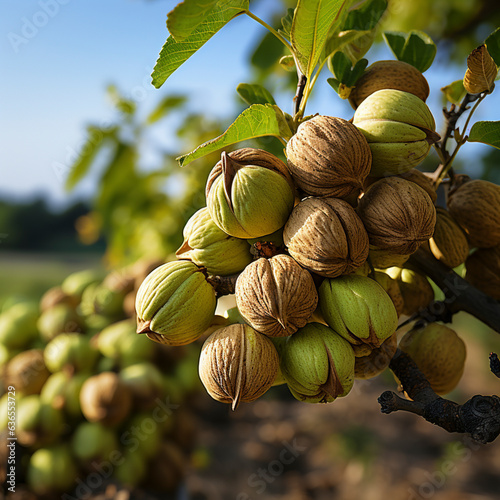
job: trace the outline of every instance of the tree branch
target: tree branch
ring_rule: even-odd
[[[424,310],[419,312],[419,316],[429,321],[440,320],[446,322],[450,322],[453,315],[460,311],[468,312],[500,334],[500,303],[473,286],[448,267],[436,259],[423,249],[419,249],[409,258],[408,263],[431,278],[446,296],[444,301],[434,303]]]
[[[411,412],[421,416],[426,420],[441,427],[449,432],[468,433],[475,440],[483,444],[493,441],[500,433],[500,398],[496,396],[486,396],[476,395],[462,405],[438,396],[432,389],[429,383],[410,356],[398,349],[391,361],[389,366],[401,383],[411,400],[401,398],[393,392],[389,391],[384,392],[378,399],[382,413],[388,414],[398,410]]]

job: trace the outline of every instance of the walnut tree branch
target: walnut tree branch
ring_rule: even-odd
[[[419,249],[410,258],[408,263],[418,270],[424,273],[435,282],[445,295],[445,301],[432,304],[424,311],[420,311],[419,315],[425,319],[434,317],[433,321],[440,320],[450,322],[453,315],[461,311],[469,313],[500,334],[500,303],[473,286],[452,270],[436,259],[423,249]],[[436,306],[441,307],[440,312]]]
[[[410,356],[398,349],[391,361],[389,366],[400,381],[405,391],[411,399],[404,399],[390,391],[385,391],[378,399],[382,412],[388,414],[398,410],[411,412],[421,416],[426,420],[450,432],[467,433],[475,440],[481,443],[487,443],[493,441],[500,433],[500,398],[496,396],[486,396],[476,395],[462,405],[441,397],[434,392],[429,383]]]

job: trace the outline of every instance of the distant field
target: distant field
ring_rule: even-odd
[[[103,269],[100,256],[85,254],[48,254],[12,252],[0,252],[0,307],[6,298],[15,295],[23,296],[27,298],[39,299],[48,288],[60,284],[67,275],[75,271],[91,268]]]

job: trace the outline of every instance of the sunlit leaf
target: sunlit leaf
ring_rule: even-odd
[[[426,33],[419,31],[413,30],[408,34],[397,32],[385,32],[384,37],[387,43],[398,60],[411,64],[421,72],[425,72],[431,65],[435,57],[437,49],[432,39]]]
[[[476,94],[490,90],[495,80],[497,73],[497,67],[494,60],[489,53],[485,45],[483,44],[472,51],[467,58],[467,70],[464,77],[463,82],[465,89],[471,94]]]
[[[347,31],[342,31],[329,38],[325,45],[322,57],[329,57],[333,55],[336,51],[341,51],[345,49],[348,45],[353,44],[364,36],[370,33],[370,31],[364,31],[351,30]],[[333,70],[330,64],[331,60],[330,58],[328,61],[328,66],[330,70],[333,74]]]
[[[258,137],[269,136],[281,137],[287,139],[291,137],[292,133],[287,123],[285,116],[278,106],[267,104],[254,104],[241,113],[225,132],[220,136],[201,145],[193,151],[187,154],[177,158],[181,166],[186,166],[191,162],[208,154],[230,145],[243,141]]]
[[[295,11],[290,35],[292,47],[296,56],[300,71],[309,79],[315,67],[318,62],[330,31],[333,26],[341,22],[341,14],[349,2],[346,0],[299,0]]]
[[[296,70],[295,63],[295,61],[292,55],[286,55],[282,57],[281,57],[279,61],[280,66],[287,71],[288,71],[292,72]]]
[[[181,41],[177,41],[170,35],[161,50],[152,74],[152,83],[157,88],[161,87],[168,77],[211,38],[215,34],[222,28],[232,19],[243,11],[248,9],[249,0],[220,0],[217,4],[209,13],[206,17],[191,33],[188,37]]]
[[[457,80],[446,86],[440,89],[444,94],[448,101],[454,104],[459,104],[465,96],[467,92],[464,87],[462,80]]]
[[[479,121],[474,124],[471,129],[468,139],[469,142],[479,142],[487,144],[492,146],[500,150],[500,121]]]
[[[489,35],[485,42],[489,53],[495,62],[497,66],[500,66],[500,28],[497,28],[494,32]]]
[[[385,12],[388,6],[387,0],[366,0],[360,7],[349,12],[342,28],[343,31],[350,30],[366,31],[375,28]]]
[[[276,104],[275,100],[270,92],[260,84],[252,84],[240,83],[237,87],[237,92],[241,97],[248,105],[257,104]]]
[[[262,39],[251,56],[250,60],[253,65],[262,70],[267,70],[273,67],[282,55],[284,51],[284,46],[271,32],[265,32]]]
[[[167,21],[167,29],[176,41],[181,41],[188,37],[191,33],[204,19],[212,8],[214,7],[218,0],[185,0],[180,3],[168,14]]]
[[[184,96],[176,95],[178,96],[169,96],[163,99],[159,104],[150,114],[147,118],[146,121],[147,124],[152,124],[158,121],[167,115],[171,111],[180,107],[186,102],[187,98]]]
[[[93,126],[89,126],[87,129],[87,139],[82,147],[76,160],[71,167],[71,170],[66,180],[65,188],[69,190],[73,189],[88,172],[94,161],[98,152],[102,149],[106,140],[112,137],[116,134],[116,128],[111,128],[106,130]]]
[[[290,7],[287,11],[287,15],[281,18],[282,29],[279,29],[278,32],[282,35],[288,40],[290,40],[290,37],[292,26],[294,14],[294,9]]]
[[[331,65],[334,73],[339,83],[344,85],[340,87],[343,95],[349,94],[344,89],[344,87],[352,87],[363,73],[368,63],[367,59],[362,59],[356,63],[353,68],[350,59],[342,52],[336,52],[331,59]],[[335,83],[329,83],[334,87]],[[340,91],[336,91],[341,95]]]

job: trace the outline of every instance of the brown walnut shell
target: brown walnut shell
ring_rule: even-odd
[[[487,248],[493,247],[500,244],[500,186],[488,181],[478,179],[466,182],[455,190],[450,192],[447,203],[449,212],[464,230],[472,247]]]
[[[372,154],[368,142],[360,131],[351,123],[343,119],[334,117],[318,115],[300,124],[296,133],[287,144],[286,151],[288,167],[296,184],[308,195],[319,196],[329,196],[344,199],[355,200],[361,191],[365,179],[370,171]]]
[[[436,221],[436,210],[428,194],[420,187],[414,183],[397,177],[387,177],[380,180],[371,185],[359,202],[358,213],[367,231],[371,245],[396,254],[407,255],[416,251],[421,244],[432,236]]]
[[[360,379],[369,379],[378,375],[387,368],[397,349],[397,331],[392,336],[385,340],[380,347],[372,350],[370,354],[363,356],[355,357],[355,378]]]
[[[362,223],[352,207],[345,201],[335,198],[308,198],[297,205],[293,210],[284,228],[283,237],[290,254],[300,265],[319,275],[331,278],[350,273],[363,265],[367,258],[369,249],[368,236]]]
[[[461,228],[446,209],[437,206],[436,211],[436,224],[433,236],[429,240],[429,249],[435,258],[439,260],[449,267],[454,268],[466,261],[469,251],[469,247],[466,236]]]
[[[470,255],[465,262],[466,270],[466,274],[465,278],[474,286],[495,299],[500,301],[500,245],[486,249],[479,249]]]
[[[318,295],[311,274],[300,266],[293,258],[287,255],[281,254],[268,259],[261,258],[247,266],[239,276],[236,283],[235,294],[238,310],[245,320],[256,330],[268,336],[275,337],[289,336],[305,325],[317,306],[318,302]]]
[[[429,94],[429,86],[427,81],[420,71],[413,66],[402,61],[392,60],[383,60],[376,62],[369,66],[358,80],[350,94],[349,101],[354,110],[356,109],[363,100],[376,91],[384,89],[392,89],[404,91],[414,94],[425,102]]]

